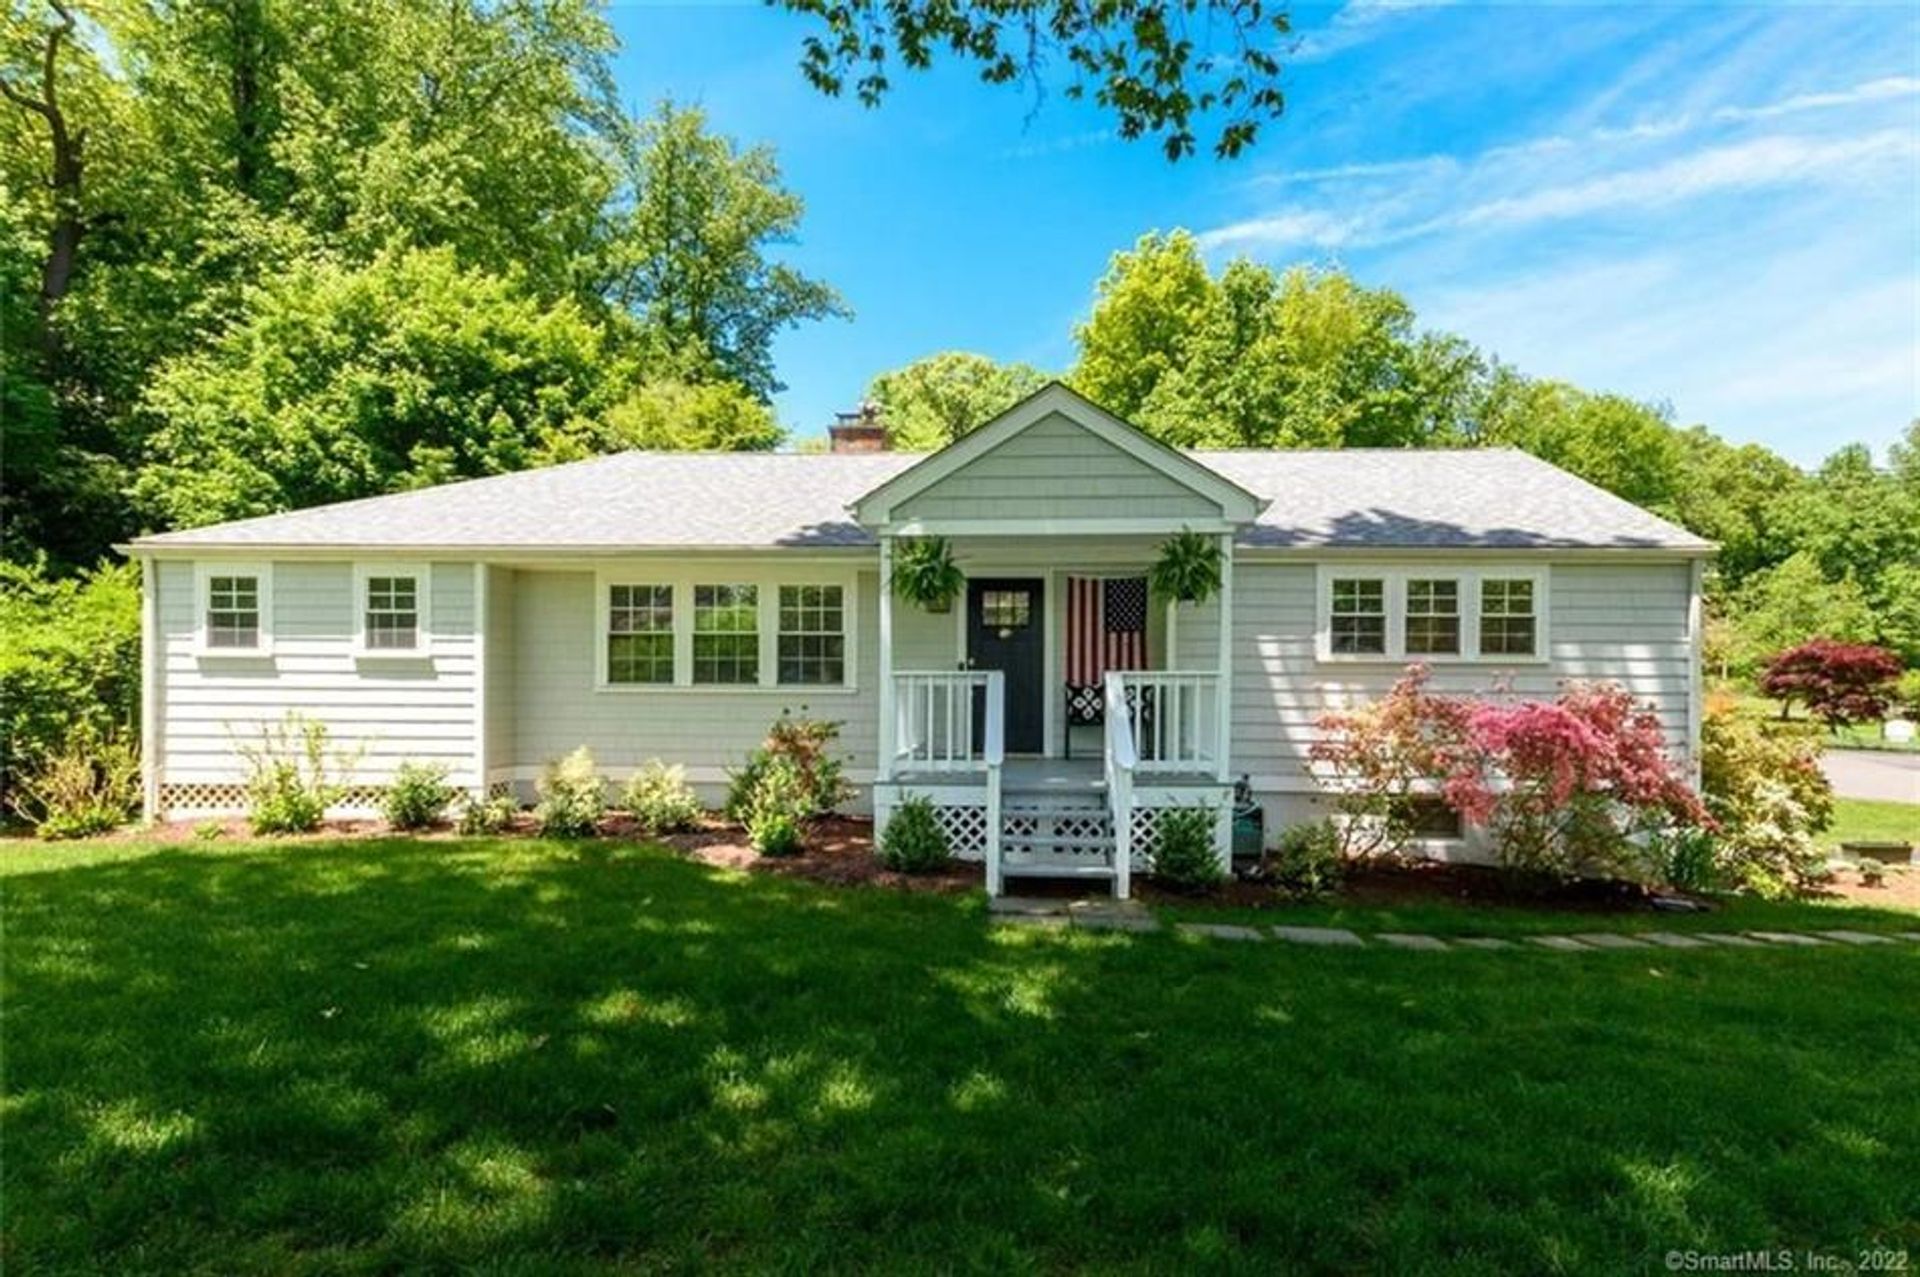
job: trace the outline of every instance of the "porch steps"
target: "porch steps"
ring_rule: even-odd
[[[1002,802],[1002,873],[1011,877],[1110,880],[1116,876],[1114,841],[1104,784],[1096,784],[1064,790],[1058,787],[1009,788]]]

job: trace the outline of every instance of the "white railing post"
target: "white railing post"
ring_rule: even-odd
[[[1125,677],[1120,671],[1109,671],[1104,679],[1105,715],[1105,767],[1115,856],[1113,882],[1115,899],[1130,898],[1132,843],[1132,776],[1138,760],[1133,716],[1127,712],[1125,701]]]
[[[1231,697],[1233,636],[1233,566],[1234,536],[1224,532],[1220,537],[1221,582],[1219,592],[1218,672],[1215,693],[1215,771],[1217,780],[1223,783],[1232,780],[1231,739]],[[1223,856],[1231,856],[1229,847],[1223,850]]]
[[[984,735],[982,754],[987,773],[986,796],[986,875],[989,894],[996,897],[1002,894],[1002,836],[1001,785],[1004,756],[1004,706],[1005,688],[1004,673],[990,670],[986,676],[985,690]],[[967,698],[967,717],[971,729],[971,694]]]
[[[893,670],[893,628],[892,605],[893,537],[883,533],[879,539],[879,641],[878,660],[879,702],[877,715],[878,753],[876,782],[891,780],[898,741]]]

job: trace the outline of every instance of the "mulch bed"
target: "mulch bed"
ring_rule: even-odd
[[[1586,881],[1567,884],[1537,883],[1520,880],[1491,867],[1430,862],[1382,863],[1358,866],[1349,871],[1341,887],[1324,899],[1328,903],[1366,907],[1390,907],[1439,902],[1592,913],[1654,912],[1656,893],[1637,884],[1608,881]],[[1136,894],[1153,903],[1201,903],[1248,909],[1278,908],[1299,903],[1299,898],[1266,881],[1238,878],[1202,895],[1180,894],[1159,886],[1149,879],[1140,882]]]
[[[959,892],[979,888],[985,879],[982,865],[956,861],[938,873],[907,875],[883,867],[874,854],[871,820],[837,816],[814,822],[808,829],[805,851],[790,857],[765,857],[753,850],[739,826],[712,824],[698,832],[668,836],[658,840],[703,864],[807,879],[836,886],[865,885],[914,891]]]

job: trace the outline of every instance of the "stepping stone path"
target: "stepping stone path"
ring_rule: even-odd
[[[1181,923],[1178,928],[1182,933],[1208,938],[1244,941],[1260,941],[1265,939],[1258,930],[1251,927],[1227,924]]]
[[[1201,939],[1251,943],[1264,943],[1268,935],[1290,944],[1315,947],[1376,948],[1441,953],[1459,948],[1487,951],[1513,951],[1534,948],[1567,953],[1628,950],[1733,948],[1760,949],[1887,945],[1901,942],[1920,943],[1920,931],[1877,933],[1843,929],[1802,932],[1769,931],[1733,932],[1595,932],[1515,938],[1485,937],[1441,937],[1427,934],[1384,932],[1367,937],[1346,928],[1278,924],[1266,929],[1227,923],[1181,922],[1175,927],[1180,934]],[[1068,929],[1149,933],[1163,929],[1159,917],[1138,902],[1002,896],[989,900],[989,911],[995,923],[1046,930]]]
[[[1661,932],[1638,933],[1640,939],[1668,948],[1701,948],[1710,947],[1710,941],[1699,937],[1675,933]]]
[[[1359,946],[1364,943],[1357,934],[1346,929],[1299,926],[1274,926],[1273,933],[1281,940],[1298,944],[1328,946]]]
[[[1594,948],[1623,949],[1642,949],[1650,947],[1646,942],[1628,935],[1619,933],[1577,933],[1572,938],[1581,943]]]

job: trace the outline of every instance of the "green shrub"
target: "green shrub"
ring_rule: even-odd
[[[1913,720],[1920,720],[1920,668],[1906,670],[1895,683],[1895,700],[1903,717]]]
[[[1705,828],[1681,827],[1656,835],[1652,844],[1656,864],[1665,883],[1676,890],[1696,894],[1706,893],[1719,889],[1724,881],[1720,866],[1721,850],[1714,834]]]
[[[328,749],[328,730],[323,723],[290,711],[277,726],[262,728],[259,745],[236,747],[249,772],[246,784],[250,826],[256,834],[308,832],[319,828],[328,809],[343,797],[354,757]]]
[[[508,795],[499,795],[483,801],[476,801],[470,796],[466,796],[456,823],[457,831],[465,837],[500,833],[510,828],[519,815],[520,809],[518,802]]]
[[[754,796],[766,771],[781,759],[794,769],[802,797],[803,819],[827,814],[847,799],[848,788],[843,775],[843,761],[829,753],[842,728],[839,722],[809,718],[803,713],[797,716],[783,710],[763,744],[750,754],[745,767],[731,774],[726,810],[730,819],[744,823]]]
[[[584,837],[593,835],[605,808],[605,786],[596,771],[593,755],[585,745],[561,759],[547,764],[537,782],[535,816],[542,835],[558,837]]]
[[[89,729],[99,741],[117,737],[134,743],[140,700],[140,570],[134,565],[104,566],[71,579],[52,580],[41,563],[0,563],[0,796],[10,807],[22,763],[63,753],[77,730]]]
[[[888,868],[907,873],[933,872],[945,866],[951,855],[950,841],[937,816],[931,800],[922,794],[907,798],[894,809],[882,834],[878,857]]]
[[[673,832],[693,828],[704,813],[701,804],[685,777],[685,769],[677,765],[669,766],[657,759],[650,761],[628,781],[622,802],[642,831],[649,833]]]
[[[1345,872],[1347,864],[1342,835],[1330,820],[1292,825],[1283,830],[1268,859],[1268,871],[1276,883],[1291,892],[1305,896],[1320,895],[1337,887]]]
[[[1211,807],[1198,806],[1166,808],[1160,814],[1150,862],[1153,874],[1165,884],[1178,890],[1199,890],[1218,884],[1225,876],[1214,843],[1217,814]]]
[[[443,765],[402,762],[383,797],[383,812],[390,826],[397,830],[416,830],[428,828],[439,822],[455,796],[455,791],[445,783],[449,770]]]
[[[1825,856],[1814,846],[1813,836],[1830,824],[1833,806],[1831,787],[1819,766],[1819,743],[1768,732],[1752,721],[1732,713],[1709,714],[1703,722],[1701,762],[1703,799],[1716,825],[1717,872],[1724,881],[1766,897],[1786,896],[1809,887],[1823,875]]]
[[[805,825],[811,814],[812,795],[798,766],[788,758],[776,757],[762,769],[756,786],[747,803],[745,824],[751,845],[763,855],[776,857],[796,854],[803,848]]]
[[[48,839],[79,838],[110,831],[128,820],[139,806],[141,767],[138,751],[130,744],[110,734],[104,736],[85,722],[75,727],[56,751],[31,758],[20,773],[10,799],[14,811],[33,825],[38,836]]]
[[[194,836],[197,840],[209,842],[218,840],[225,836],[226,830],[225,823],[215,817],[201,821],[194,826]]]

